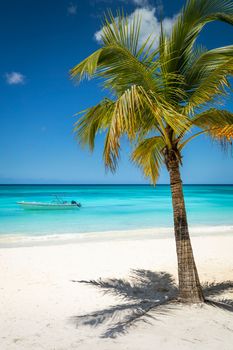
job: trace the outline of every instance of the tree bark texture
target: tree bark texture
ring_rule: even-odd
[[[183,302],[192,303],[199,303],[204,301],[204,298],[193,254],[189,233],[183,191],[181,178],[179,161],[174,157],[170,157],[168,160],[167,165],[170,176],[170,180],[171,188],[173,209],[174,225],[178,266],[179,292],[179,300]]]

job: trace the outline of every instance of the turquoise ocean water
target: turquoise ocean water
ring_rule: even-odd
[[[171,199],[169,186],[161,185],[157,187],[138,185],[44,185],[1,185],[0,190],[0,235],[46,235],[93,232],[128,230],[149,228],[173,227]],[[205,226],[222,228],[233,226],[233,186],[187,185],[184,189],[189,222],[192,227],[201,227]],[[17,201],[50,201],[55,193],[61,195],[64,200],[76,200],[82,203],[82,208],[78,210],[50,211],[28,211],[23,209],[16,204]]]

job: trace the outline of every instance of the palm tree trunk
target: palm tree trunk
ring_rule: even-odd
[[[179,166],[179,161],[173,156],[168,158],[168,169],[170,176],[170,182],[171,186],[173,210],[175,235],[178,266],[179,292],[179,298],[181,302],[198,303],[205,301],[200,283],[196,266],[194,259],[190,238],[189,233],[184,198]]]

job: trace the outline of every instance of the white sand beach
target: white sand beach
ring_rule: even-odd
[[[222,308],[210,305],[194,306],[175,304],[168,304],[164,306],[155,306],[162,300],[176,292],[171,282],[170,273],[176,280],[176,257],[174,239],[158,237],[152,232],[146,233],[137,231],[113,236],[113,234],[86,235],[75,241],[59,242],[29,243],[25,247],[21,241],[21,246],[11,245],[0,249],[0,266],[1,276],[0,299],[0,350],[27,350],[31,349],[62,350],[76,349],[81,350],[93,349],[102,350],[147,350],[151,349],[170,350],[182,349],[231,350],[233,345],[233,313]],[[228,299],[233,300],[233,283],[219,284],[228,280],[233,281],[233,234],[215,234],[206,236],[195,235],[192,239],[195,256],[202,282],[217,282],[205,290],[210,298],[217,300]],[[94,281],[90,284],[74,282],[79,280]],[[101,277],[102,283],[94,285]],[[146,316],[139,316],[145,312]]]

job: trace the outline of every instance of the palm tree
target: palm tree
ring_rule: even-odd
[[[85,78],[98,77],[103,81],[103,85],[108,91],[108,97],[84,111],[75,126],[75,133],[81,144],[89,146],[93,151],[96,135],[103,130],[106,134],[103,155],[106,167],[115,172],[119,157],[121,136],[127,136],[132,145],[132,159],[155,184],[158,178],[161,165],[165,164],[169,173],[174,217],[174,228],[178,263],[179,299],[183,302],[195,303],[204,301],[203,295],[193,254],[189,233],[180,172],[183,148],[194,138],[204,133],[225,145],[232,140],[233,132],[233,113],[219,108],[219,97],[227,93],[230,86],[228,78],[233,73],[233,45],[208,50],[195,44],[204,25],[216,19],[233,25],[233,4],[231,0],[188,0],[178,17],[170,35],[166,34],[162,24],[158,47],[154,49],[154,41],[151,36],[140,46],[140,18],[136,17],[131,22],[122,12],[115,20],[111,12],[105,19],[102,34],[102,46],[71,70],[71,76],[79,81]]]

